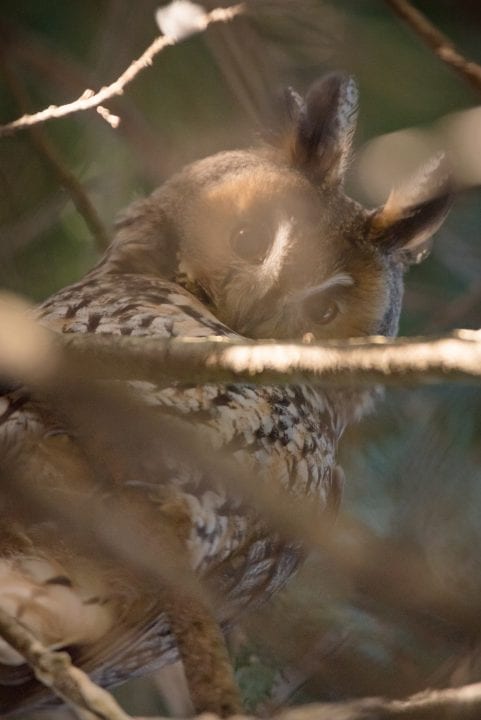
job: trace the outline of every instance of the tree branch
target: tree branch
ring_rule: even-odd
[[[265,371],[269,380],[291,382],[321,377],[326,372],[335,374],[338,370],[351,380],[353,367],[368,376],[371,383],[373,370],[382,377],[394,367],[402,379],[412,379],[409,369],[422,376],[423,368],[431,373],[437,368],[441,377],[452,377],[451,373],[469,373],[469,378],[479,378],[481,371],[481,331],[459,331],[451,336],[434,339],[389,340],[378,338],[330,343],[318,346],[287,343],[283,344],[204,340],[193,339],[165,341],[159,339],[82,336],[68,338],[52,334],[20,314],[24,322],[24,328],[16,316],[11,318],[18,333],[27,335],[30,330],[40,333],[36,351],[32,343],[24,349],[31,360],[39,361],[42,338],[47,338],[54,351],[48,377],[52,378],[59,369],[55,370],[56,351],[55,342],[65,349],[66,368],[73,360],[73,372],[105,378],[141,377],[148,371],[147,379],[163,376],[157,365],[164,361],[171,377],[191,377],[198,371],[203,381],[218,379],[215,375],[220,366],[221,372],[238,381],[240,372],[245,378],[249,371],[255,373],[254,382],[266,382]],[[441,717],[478,718],[481,710],[481,685],[472,685],[464,688],[427,692],[401,701],[370,698],[347,703],[315,705],[286,711],[278,716],[278,720],[378,720],[385,718],[437,719]],[[406,587],[406,582],[372,583],[393,588]],[[0,623],[0,633],[14,647],[18,647],[5,632]],[[47,673],[46,679],[37,673],[37,677],[47,684],[52,683],[52,676]],[[72,703],[78,695],[65,693],[62,697]],[[101,717],[117,720],[119,716],[106,711]],[[34,668],[35,654],[32,658],[18,648]],[[3,361],[7,347],[0,336]],[[413,363],[413,348],[418,351],[418,363]],[[70,669],[69,676],[77,677],[75,667]],[[293,377],[289,373],[292,362],[295,368]],[[19,356],[12,356],[12,362],[19,363]],[[378,357],[379,352],[388,354],[384,359]],[[0,316],[0,330],[6,325]],[[50,685],[55,692],[59,692],[58,686]],[[409,362],[404,363],[406,350]],[[367,555],[375,559],[371,550]],[[44,362],[49,365],[48,354]]]
[[[255,384],[272,384],[319,383],[325,386],[371,386],[377,383],[399,385],[409,383],[464,382],[481,383],[481,330],[457,330],[450,334],[435,337],[391,338],[379,336],[313,343],[250,340],[216,336],[205,339],[182,337],[172,338],[113,336],[98,334],[60,334],[45,328],[26,314],[27,303],[4,293],[0,298],[0,380],[25,382],[31,385],[58,383],[62,376],[67,379],[143,380],[161,384],[171,381],[205,383],[249,382]]]
[[[196,713],[207,712],[214,713],[221,717],[228,717],[242,712],[242,704],[239,691],[237,687],[232,666],[227,651],[224,638],[211,610],[203,601],[199,593],[197,597],[179,594],[178,590],[162,592],[163,605],[168,616],[183,665],[191,700]]]
[[[65,367],[79,373],[88,370],[91,378],[108,379],[139,379],[160,383],[175,380],[201,383],[216,382],[250,382],[254,384],[287,384],[309,382],[319,382],[326,386],[425,383],[449,381],[469,382],[477,384],[481,382],[481,331],[460,330],[446,336],[390,339],[378,337],[337,341],[308,345],[294,342],[242,341],[227,339],[106,337],[99,335],[79,335],[51,336],[64,350]]]
[[[392,700],[381,698],[365,698],[348,702],[315,704],[289,709],[275,716],[276,720],[389,720],[400,717],[404,720],[445,720],[449,718],[459,720],[477,720],[481,713],[481,683],[477,683],[458,688],[425,691],[401,700]]]
[[[121,75],[112,83],[103,87],[97,92],[87,88],[78,99],[60,106],[52,105],[34,114],[26,114],[14,121],[0,127],[0,137],[50,120],[63,117],[78,112],[96,108],[99,112],[99,106],[111,99],[122,94],[126,86],[132,82],[142,70],[151,65],[158,54],[167,47],[175,45],[182,40],[184,36],[177,38],[161,35],[152,42],[139,58],[133,61]],[[192,27],[192,32],[202,32],[212,24],[228,22],[245,11],[243,3],[226,8],[218,8],[204,14]],[[104,118],[108,111],[103,107],[100,113]]]
[[[385,0],[386,4],[391,8],[393,12],[403,20],[442,61],[454,70],[479,93],[481,93],[481,66],[465,57],[458,51],[453,42],[434,25],[427,17],[407,0]]]
[[[63,163],[54,147],[40,127],[33,126],[29,128],[29,135],[32,143],[38,153],[48,164],[55,174],[59,182],[70,196],[75,207],[95,239],[98,248],[101,252],[106,249],[109,243],[108,234],[95,208],[80,182],[73,173]],[[28,99],[24,90],[5,57],[4,53],[0,53],[0,66],[9,89],[17,104],[20,111],[24,112],[28,105]]]
[[[46,648],[35,638],[31,632],[0,608],[0,636],[25,659],[41,683],[52,690],[55,694],[75,710],[86,710],[102,720],[129,720],[129,716],[122,710],[111,695],[92,682],[84,672],[72,665],[69,655],[65,652],[55,652]]]
[[[315,704],[287,709],[273,717],[277,720],[390,720],[396,718],[407,720],[432,720],[442,718],[456,718],[460,720],[477,720],[481,713],[481,682],[462,687],[422,692],[401,700],[394,700],[379,698],[365,698],[348,702]],[[111,695],[90,681],[87,675],[71,664],[69,655],[64,652],[52,652],[46,648],[24,627],[0,608],[0,636],[24,657],[39,680],[77,712],[85,710],[102,720],[129,720],[129,716],[121,709]],[[244,716],[236,715],[239,720]],[[210,715],[214,720],[216,715]]]

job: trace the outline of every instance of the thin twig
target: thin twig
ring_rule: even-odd
[[[55,174],[60,184],[69,194],[78,212],[82,217],[95,240],[99,251],[105,250],[109,243],[108,234],[94,206],[90,200],[83,187],[74,174],[64,164],[54,147],[40,127],[33,126],[29,128],[29,136],[33,145],[39,154],[49,165]],[[20,83],[18,78],[12,71],[4,53],[0,53],[0,65],[5,79],[11,93],[21,111],[25,111],[29,103],[24,89]]]
[[[123,94],[125,87],[135,79],[140,72],[152,64],[155,57],[167,47],[177,44],[182,38],[178,40],[167,36],[159,36],[152,42],[139,58],[133,61],[121,75],[112,83],[103,87],[97,92],[87,88],[78,99],[60,106],[52,105],[34,114],[26,114],[18,119],[0,127],[0,137],[31,126],[78,112],[96,108],[112,98]],[[211,24],[228,22],[245,11],[243,3],[227,8],[217,8],[206,14],[196,26],[196,31],[200,32],[206,29]]]
[[[420,11],[407,0],[385,0],[386,4],[405,22],[442,61],[454,70],[479,93],[481,93],[481,66],[475,62],[464,57],[457,49],[451,39],[444,34]]]
[[[16,69],[23,64],[29,73],[35,72],[35,77],[41,77],[46,79],[50,87],[69,94],[82,92],[91,80],[86,69],[56,47],[54,48],[32,32],[27,32],[24,28],[12,27],[2,17],[2,25],[7,27],[8,41],[5,45]],[[136,156],[141,160],[150,180],[156,184],[170,174],[169,168],[177,167],[177,163],[172,160],[172,150],[164,145],[160,148],[157,135],[131,99],[122,103],[122,121],[119,125],[119,134],[135,147]],[[96,119],[91,113],[87,118],[94,123]]]
[[[24,626],[0,608],[0,636],[26,660],[41,683],[48,687],[60,698],[75,710],[79,708],[88,711],[101,720],[129,720],[129,716],[125,714],[110,694],[92,682],[84,672],[72,665],[70,657],[66,652],[55,652],[48,649]]]

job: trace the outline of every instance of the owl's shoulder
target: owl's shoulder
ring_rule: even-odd
[[[59,291],[41,304],[35,314],[41,323],[63,333],[97,333],[113,335],[176,337],[181,336],[198,337],[235,335],[224,325],[196,298],[181,286],[158,277],[139,274],[109,274],[92,272],[84,279]]]

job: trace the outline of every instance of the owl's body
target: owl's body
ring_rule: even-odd
[[[355,100],[352,81],[332,75],[310,93],[303,107],[299,97],[290,100],[291,121],[297,129],[290,155],[255,150],[217,155],[191,166],[146,200],[136,202],[120,221],[113,245],[99,265],[84,280],[57,293],[37,310],[39,322],[58,332],[160,337],[239,337],[236,332],[253,337],[302,337],[307,331],[320,338],[395,332],[399,314],[405,246],[416,235],[424,239],[438,226],[447,209],[446,192],[415,205],[388,204],[386,212],[368,213],[343,195],[340,183],[352,132]],[[27,625],[46,645],[71,648],[75,660],[106,687],[175,660],[177,652],[167,617],[156,595],[133,585],[111,559],[90,559],[69,546],[68,537],[59,542],[55,523],[12,524],[0,549],[0,605]],[[346,423],[362,414],[370,392],[327,391],[315,386],[270,387],[174,384],[162,387],[139,381],[125,384],[138,405],[171,420],[184,436],[200,439],[208,455],[222,454],[240,474],[300,498],[311,498],[320,512],[339,503],[340,478],[335,459],[337,443]],[[191,568],[215,590],[217,619],[228,623],[246,606],[266,599],[283,585],[297,567],[303,552],[299,542],[282,534],[253,503],[191,460],[164,448],[161,468],[152,463],[150,453],[156,438],[146,438],[145,455],[127,460],[119,448],[119,462],[105,457],[100,432],[99,455],[114,479],[109,485],[100,483],[92,502],[115,503],[114,493],[140,499],[151,507],[148,530],[155,537],[156,512],[161,523],[175,515],[180,540]],[[74,429],[21,388],[1,397],[0,447],[21,455],[23,447],[33,448],[39,459],[54,458],[58,448],[86,451]],[[0,713],[21,709],[35,700],[38,688],[18,655],[3,643],[0,649]],[[52,494],[84,492],[64,475]]]
[[[314,495],[322,507],[327,504],[337,441],[341,430],[341,421],[327,395],[320,389],[294,386],[283,388],[242,385],[176,385],[160,388],[146,382],[135,382],[135,394],[147,405],[165,411],[201,434],[214,449],[235,448],[234,460],[244,468],[259,468],[267,477],[274,478],[282,488],[297,496]],[[119,335],[170,337],[237,337],[182,288],[154,277],[124,274],[96,277],[94,273],[88,280],[60,292],[40,308],[39,315],[42,323],[62,328],[62,332],[89,332]],[[192,530],[188,539],[192,568],[203,572],[228,557],[241,546],[252,529],[243,513],[235,514],[235,500],[218,489],[217,497],[208,483],[203,494],[198,494],[202,479],[199,471],[199,476],[175,477],[175,491],[184,492],[192,517]]]
[[[242,385],[173,386],[161,389],[143,381],[131,384],[136,396],[150,408],[166,411],[185,423],[186,431],[200,431],[213,449],[235,448],[232,462],[264,479],[277,481],[283,489],[297,497],[313,496],[320,508],[337,501],[338,490],[333,472],[338,435],[343,423],[328,396],[312,387],[258,387]],[[137,492],[150,496],[153,505],[164,500],[166,486],[171,488],[188,516],[190,528],[186,542],[192,569],[202,576],[210,576],[219,597],[225,598],[225,606],[219,610],[219,619],[224,622],[236,616],[243,607],[264,600],[281,588],[296,568],[302,555],[300,544],[286,541],[276,534],[239,498],[191,467],[176,472],[175,463],[168,475],[164,469],[144,477],[139,463],[139,475],[128,479]],[[166,616],[159,610],[154,597],[146,597],[140,618],[136,613],[139,598],[122,586],[114,593],[107,580],[104,587],[93,571],[95,588],[82,587],[82,576],[76,579],[76,562],[86,571],[76,556],[72,562],[71,551],[58,547],[52,563],[51,537],[47,529],[27,557],[23,547],[18,561],[14,551],[8,565],[17,568],[47,594],[55,589],[55,596],[49,601],[54,612],[61,614],[67,593],[80,594],[92,619],[86,621],[77,608],[65,608],[61,624],[75,634],[75,625],[98,624],[101,638],[110,624],[118,631],[121,618],[128,641],[120,643],[120,650],[93,672],[93,678],[103,685],[113,685],[177,659],[174,640]],[[101,277],[94,275],[56,294],[39,308],[38,316],[43,324],[64,332],[164,337],[236,337],[182,287],[153,277],[124,274]],[[41,410],[24,395],[25,403],[12,396],[12,409],[4,412],[0,429],[3,445],[22,443],[22,435],[35,434],[39,445],[63,441],[62,427],[46,424]],[[17,685],[5,691],[4,712],[18,692]],[[95,666],[95,661],[79,652],[78,659],[91,671]],[[4,673],[5,682],[17,682],[18,670]],[[54,580],[59,577],[60,595]],[[156,499],[155,480],[160,490]],[[68,577],[72,587],[64,586]],[[102,656],[106,652],[100,640]],[[27,686],[21,696],[27,697]],[[148,633],[143,627],[147,619]]]

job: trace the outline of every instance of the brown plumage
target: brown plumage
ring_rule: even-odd
[[[314,85],[304,100],[291,90],[287,95],[286,116],[275,147],[222,153],[188,166],[150,196],[131,205],[118,222],[112,245],[97,266],[81,281],[55,294],[37,310],[39,321],[58,332],[169,337],[194,336],[301,338],[308,332],[318,339],[397,333],[404,267],[416,258],[447,212],[450,198],[440,162],[435,161],[415,184],[393,193],[385,207],[369,212],[344,194],[342,183],[355,124],[357,93],[353,79],[333,74]],[[220,621],[230,620],[246,605],[266,599],[286,582],[302,558],[302,547],[270,528],[263,514],[193,460],[157,447],[154,430],[156,413],[201,438],[210,455],[220,447],[233,465],[262,482],[275,483],[296,497],[312,497],[320,510],[339,501],[340,487],[335,457],[337,442],[347,422],[360,416],[371,401],[371,392],[325,391],[320,387],[184,386],[161,387],[134,381],[128,387],[137,409],[145,407],[153,423],[144,438],[141,412],[128,429],[121,417],[118,437],[103,438],[98,406],[86,424],[84,399],[82,419],[67,417],[29,396],[28,389],[18,388],[1,396],[0,439],[5,453],[19,457],[28,447],[30,473],[38,462],[52,463],[51,481],[45,492],[54,498],[92,495],[92,502],[128,509],[139,501],[145,513],[146,534],[156,539],[156,523],[170,525],[198,577],[208,577],[219,598],[216,611]],[[158,596],[108,558],[90,559],[65,537],[59,540],[59,528],[46,512],[47,522],[12,517],[1,540],[0,604],[51,647],[69,647],[76,661],[104,686],[112,685],[175,660],[175,641]],[[11,648],[0,642],[0,713],[18,710],[44,700],[30,672]],[[78,485],[68,469],[72,457],[93,471],[92,485]],[[111,387],[114,405],[123,399]]]

